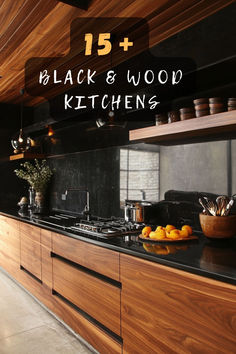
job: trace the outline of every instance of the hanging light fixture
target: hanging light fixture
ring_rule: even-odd
[[[121,128],[121,129],[125,128],[126,124],[126,122],[124,121],[115,119],[115,113],[112,111],[110,109],[106,117],[104,118],[99,118],[96,120],[96,124],[98,128],[109,129],[117,128]]]
[[[21,122],[19,136],[16,137],[11,140],[12,147],[14,148],[14,152],[15,154],[24,152],[30,149],[31,145],[31,141],[30,137],[24,136],[23,131],[23,97],[22,98],[20,108],[20,118]],[[22,96],[24,95],[24,89],[22,89],[21,88],[20,93]]]

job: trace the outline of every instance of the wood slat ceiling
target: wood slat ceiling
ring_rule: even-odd
[[[33,57],[58,57],[58,65],[64,65],[68,61],[71,65],[82,48],[78,46],[78,48],[68,56],[70,49],[70,24],[77,17],[137,17],[146,18],[150,27],[149,48],[180,31],[234,2],[234,0],[145,0],[92,0],[87,11],[53,0],[0,0],[0,77],[0,102],[17,103],[22,99],[19,94],[20,88],[24,87],[24,67],[27,60]],[[44,99],[40,97],[32,97],[25,95],[25,104],[31,106],[41,103]],[[116,65],[122,61],[123,57],[117,59]],[[109,30],[113,30],[111,21]],[[57,90],[56,95],[61,92]]]

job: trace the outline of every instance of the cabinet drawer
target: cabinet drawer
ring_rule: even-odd
[[[0,215],[0,263],[8,272],[12,274],[16,269],[19,269],[20,261],[20,245],[19,226],[19,222],[16,220]]]
[[[53,233],[53,252],[59,255],[83,266],[113,279],[119,281],[119,253],[97,246],[79,240],[64,236],[59,234]]]
[[[34,241],[40,242],[40,228],[34,226],[26,223],[20,222],[20,231],[21,235],[24,235]]]
[[[40,243],[34,241],[30,238],[27,237],[23,234],[21,234],[20,247],[20,263],[23,268],[32,274],[40,280],[42,280],[41,263],[41,248]]]
[[[72,303],[118,335],[120,335],[120,288],[108,283],[69,264],[55,257],[53,260],[53,289]]]
[[[14,237],[19,234],[19,223],[18,221],[11,218],[0,215],[0,234],[5,235],[6,235]]]

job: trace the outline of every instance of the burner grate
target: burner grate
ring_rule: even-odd
[[[109,220],[103,220],[105,221],[97,220],[90,220],[92,221],[82,220],[70,228],[73,230],[79,232],[87,233],[91,235],[94,235],[98,237],[107,238],[127,235],[128,234],[135,234],[139,233],[143,226],[143,224],[137,224],[126,221],[122,219],[113,220],[115,219],[111,219]]]

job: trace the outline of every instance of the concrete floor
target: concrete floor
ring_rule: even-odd
[[[39,304],[26,292],[3,272],[0,269],[0,354],[88,354],[93,353],[83,344],[65,327]]]

